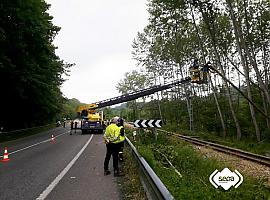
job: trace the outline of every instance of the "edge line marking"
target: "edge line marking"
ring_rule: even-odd
[[[47,197],[60,181],[73,165],[80,156],[91,141],[93,137],[93,135],[91,135],[91,136],[87,142],[79,152],[71,161],[61,172],[51,183],[39,196],[36,200],[43,200]]]

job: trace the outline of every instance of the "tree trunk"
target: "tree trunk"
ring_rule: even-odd
[[[208,75],[208,77],[211,87],[212,88],[214,97],[217,107],[220,118],[223,131],[223,137],[225,138],[227,134],[227,131],[226,126],[224,122],[224,118],[219,104],[218,101],[215,88],[214,88],[212,80],[210,75]]]
[[[263,59],[264,71],[265,82],[266,86],[269,86],[268,75],[267,63],[266,59],[268,58],[267,55],[266,49],[264,45],[262,49],[263,54],[263,58],[261,59]],[[264,110],[266,114],[268,114],[268,110],[270,106],[270,105],[267,105],[263,100]],[[270,120],[267,118],[266,119],[267,127],[270,131]]]
[[[192,101],[192,97],[190,95],[190,91],[188,91],[186,86],[184,83],[183,85],[186,98],[187,109],[188,111],[189,119],[189,123],[190,131],[193,131],[194,130],[193,121],[193,114]],[[182,69],[179,64],[180,71],[182,78],[184,78],[183,74],[183,70]]]
[[[231,2],[231,0],[226,0],[229,10],[232,22],[235,35],[235,37],[237,45],[237,49],[240,56],[241,60],[244,70],[246,78],[247,84],[247,94],[249,99],[252,100],[251,90],[250,86],[249,75],[249,70],[247,60],[245,56],[243,55],[242,51],[243,47],[242,49],[243,44],[242,43],[243,39],[241,37],[242,33],[240,32],[239,27],[234,14]],[[255,114],[253,105],[249,102],[250,111],[256,134],[257,140],[260,141],[260,133],[257,122]]]
[[[201,4],[199,4],[199,8],[201,13],[203,17],[203,19],[207,26],[210,36],[211,41],[213,45],[213,47],[214,53],[218,63],[220,69],[223,76],[225,76],[225,72],[222,66],[219,53],[218,54],[216,43],[216,39],[210,26],[210,23],[207,17],[206,18],[206,14],[203,10],[201,6]],[[237,117],[233,107],[233,104],[229,87],[227,82],[225,80],[226,95],[227,93],[229,105],[232,116],[237,130],[237,139],[240,140],[242,135],[240,125]]]
[[[249,43],[250,51],[248,47],[247,48],[248,43],[247,45],[244,39],[243,41],[243,37],[240,37],[240,38],[242,41],[243,46],[246,53],[249,59],[254,70],[255,70],[256,76],[260,86],[263,90],[265,94],[267,104],[270,105],[270,97],[269,92],[267,88],[267,86],[263,81],[261,74],[260,74],[256,60],[255,51],[254,53],[254,48],[252,47],[252,43],[253,43],[251,38],[250,31],[249,27],[250,27],[249,23],[248,22],[247,12],[248,12],[246,9],[247,7],[245,6],[245,21],[247,29],[247,34],[248,32],[247,39]],[[242,33],[242,31],[241,27],[238,28],[240,28],[239,32]],[[246,5],[246,1],[244,0],[244,4]]]
[[[264,84],[262,77],[262,76],[259,71],[258,67],[254,50],[253,45],[252,47],[253,42],[251,36],[249,27],[250,27],[248,20],[247,11],[246,7],[245,5],[245,21],[247,29],[247,34],[248,32],[247,39],[249,43],[250,44],[246,44],[246,43],[241,36],[240,38],[242,41],[244,48],[245,51],[255,71],[257,79],[259,83],[260,88],[264,91],[261,94],[263,104],[263,108],[265,113],[268,114],[268,110],[267,107],[270,106],[270,97],[268,89],[266,83],[267,83],[266,79]],[[267,118],[265,118],[268,129],[270,125],[270,120]],[[246,1],[245,0],[244,3],[246,6]],[[249,49],[247,46],[247,45],[250,47]],[[240,30],[242,33],[241,29]]]
[[[223,137],[226,137],[227,133],[226,125],[225,124],[223,115],[221,110],[220,105],[218,101],[216,91],[213,85],[213,83],[210,75],[208,75],[208,80],[209,78],[211,88],[213,92],[215,103],[217,107],[223,130]],[[205,56],[204,51],[205,53],[203,46],[201,42],[201,38],[200,37],[198,28],[195,21],[193,10],[191,10],[192,17],[193,21],[193,24],[195,28],[199,43],[200,48],[203,56],[204,62],[205,64],[206,62]]]

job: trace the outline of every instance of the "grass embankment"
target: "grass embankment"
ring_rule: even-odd
[[[14,140],[25,137],[32,135],[49,130],[53,128],[55,128],[55,124],[48,124],[50,125],[28,129],[18,131],[9,133],[1,133],[0,136],[0,143],[3,142]]]
[[[244,174],[240,171],[244,178],[244,182],[237,188],[231,188],[227,191],[221,188],[215,189],[209,181],[209,176],[217,169],[220,171],[226,167],[232,171],[236,170],[227,164],[221,163],[213,158],[209,158],[198,152],[190,145],[184,142],[178,140],[172,137],[169,137],[164,134],[159,134],[157,142],[154,140],[154,136],[150,133],[141,133],[137,135],[137,139],[136,146],[141,155],[146,159],[149,164],[154,170],[171,193],[176,199],[242,199],[246,200],[251,199],[270,199],[270,189],[264,185],[264,180],[255,179]],[[182,177],[179,176],[160,153],[165,154],[179,172],[181,173]]]
[[[123,163],[121,165],[125,176],[121,177],[120,181],[121,187],[120,185],[123,200],[146,200],[147,198],[144,190],[140,181],[140,179],[137,168],[137,165],[132,156],[131,151],[128,147],[125,147],[124,150],[125,159]]]
[[[240,141],[236,139],[236,137],[229,137],[224,138],[221,136],[216,135],[216,133],[197,132],[193,132],[185,130],[181,130],[177,131],[172,131],[183,135],[192,136],[197,136],[202,139],[208,141],[213,142],[227,146],[228,146],[244,150],[245,151],[267,156],[270,156],[270,140],[263,140],[259,142],[256,141],[256,139],[244,138],[243,137]],[[172,130],[168,127],[164,127],[165,130],[170,131]]]

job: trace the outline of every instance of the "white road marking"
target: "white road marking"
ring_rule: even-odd
[[[59,182],[69,170],[73,165],[79,157],[83,152],[90,142],[92,140],[93,136],[92,134],[91,136],[87,142],[84,146],[80,151],[73,159],[63,170],[53,181],[40,195],[36,200],[44,200],[56,186]]]
[[[17,150],[14,151],[9,153],[9,155],[22,151],[38,145],[43,143],[51,141],[51,137],[50,139],[45,140],[29,146],[25,147],[21,149]],[[61,136],[67,133],[69,133],[69,131],[65,132],[54,137],[56,138]],[[2,157],[4,156],[0,156],[0,158]]]

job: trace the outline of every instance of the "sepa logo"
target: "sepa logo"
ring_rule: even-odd
[[[236,169],[235,172],[231,172],[228,168],[224,168],[221,172],[218,172],[218,170],[216,170],[210,175],[209,180],[212,185],[216,188],[218,188],[218,186],[220,186],[224,188],[226,190],[230,189],[230,187],[234,186],[236,189],[243,181],[243,177]]]

